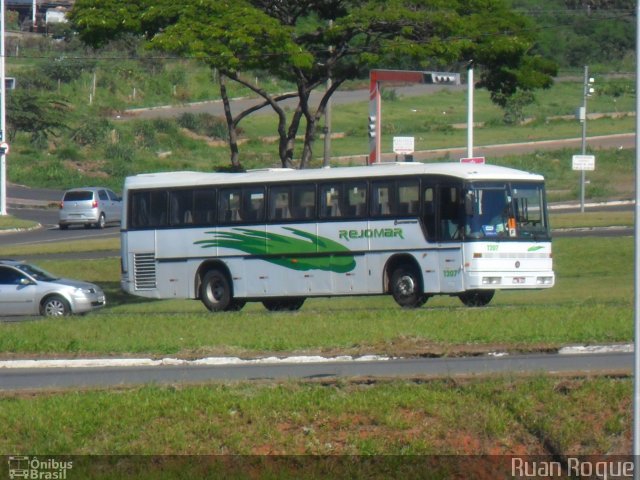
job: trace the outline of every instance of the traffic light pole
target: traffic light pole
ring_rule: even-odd
[[[586,137],[587,115],[587,99],[589,92],[589,87],[588,66],[584,66],[584,74],[583,97],[583,113],[584,117],[582,120],[582,132],[581,151],[582,155],[586,155]],[[585,202],[585,170],[581,170],[580,206],[580,211],[584,214]]]

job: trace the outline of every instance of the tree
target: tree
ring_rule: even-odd
[[[30,133],[33,143],[46,142],[50,135],[55,135],[61,130],[68,128],[66,122],[69,106],[67,102],[55,94],[43,93],[28,89],[18,89],[11,92],[7,97],[7,122],[8,140],[13,140],[18,132]]]
[[[278,116],[279,154],[283,166],[293,166],[295,135],[305,119],[305,137],[299,167],[307,167],[311,158],[316,128],[330,97],[346,80],[366,77],[369,69],[383,66],[414,65],[413,69],[458,68],[472,59],[480,71],[480,85],[488,88],[498,104],[518,92],[549,86],[556,67],[529,53],[535,41],[526,19],[508,9],[504,0],[196,0],[179,2],[164,0],[141,0],[136,3],[125,0],[77,0],[69,18],[84,42],[97,46],[124,33],[137,33],[149,39],[151,47],[200,59],[219,71],[221,93],[226,109],[232,164],[239,167],[235,129],[240,121],[255,110],[270,106]],[[296,84],[297,107],[289,120],[278,102],[288,96],[270,93],[244,80],[240,71],[261,70]],[[261,105],[232,116],[225,87],[226,79],[241,83],[264,99]],[[311,92],[324,84],[330,77],[333,84],[323,95],[318,106],[314,108],[309,103]]]

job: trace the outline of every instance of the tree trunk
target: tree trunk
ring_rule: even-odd
[[[239,151],[237,141],[237,131],[231,111],[229,98],[227,92],[225,82],[226,77],[221,71],[218,77],[221,96],[223,103],[228,132],[230,152],[231,168],[236,171],[241,171],[242,167],[239,161]]]
[[[299,106],[298,106],[295,111],[288,129],[286,137],[284,140],[284,156],[282,160],[282,166],[285,168],[294,168],[293,158],[295,145],[295,139],[300,123],[302,116],[302,112]]]
[[[313,144],[315,140],[316,129],[319,121],[324,113],[328,102],[331,96],[342,83],[342,80],[332,84],[330,88],[326,91],[321,100],[315,113],[312,115],[309,109],[308,102],[309,95],[303,89],[299,89],[300,105],[307,121],[305,133],[304,145],[300,163],[300,169],[307,168],[312,160],[313,150]]]

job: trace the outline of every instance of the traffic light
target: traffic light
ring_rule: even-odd
[[[595,79],[592,77],[591,76],[588,80],[588,82],[586,88],[586,94],[588,97],[592,96],[595,92],[594,83],[595,85]]]
[[[439,84],[456,85],[460,85],[460,73],[442,72],[424,72],[424,83],[429,84]]]
[[[371,114],[368,118],[368,135],[371,139],[376,137],[376,116]]]

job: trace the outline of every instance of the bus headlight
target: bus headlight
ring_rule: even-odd
[[[536,283],[539,285],[551,285],[553,282],[553,277],[550,277],[546,276],[544,277],[537,277],[536,279]]]
[[[482,284],[487,285],[496,285],[501,283],[501,277],[482,277]]]

